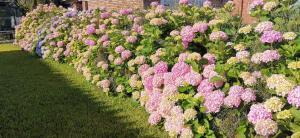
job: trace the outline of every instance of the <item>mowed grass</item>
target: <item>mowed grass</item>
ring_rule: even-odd
[[[72,138],[83,137],[111,138],[156,137],[167,137],[167,134],[157,127],[148,126],[147,119],[148,115],[139,105],[130,99],[126,99],[118,97],[108,97],[98,89],[86,82],[84,78],[71,67],[67,65],[54,62],[41,60],[37,57],[21,51],[19,48],[10,44],[2,44],[0,47],[0,137],[28,137],[32,138],[39,137],[68,137]]]

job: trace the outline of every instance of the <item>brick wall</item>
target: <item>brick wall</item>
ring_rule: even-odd
[[[111,10],[116,10],[128,8],[137,9],[139,8],[140,9],[147,7],[152,1],[161,1],[159,0],[86,0],[82,2],[83,11],[84,10],[91,9],[95,9],[101,7],[106,7]],[[243,23],[247,23],[246,24],[255,22],[255,18],[251,17],[249,14],[248,7],[253,0],[233,0],[234,3],[236,7],[233,13],[234,15],[238,15],[242,17],[243,21]],[[218,1],[220,5],[224,4],[227,0],[211,0],[214,2]]]
[[[108,9],[115,10],[123,9],[128,8],[136,9],[140,8],[144,8],[144,0],[89,0],[88,3],[88,9],[95,9],[101,7],[107,7]]]
[[[256,21],[255,18],[251,17],[249,14],[249,7],[250,3],[254,0],[233,0],[233,1],[235,5],[236,6],[234,11],[233,14],[241,16],[243,20],[243,23],[250,24],[248,23],[252,23]]]

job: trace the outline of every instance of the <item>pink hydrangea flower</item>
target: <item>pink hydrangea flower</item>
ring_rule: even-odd
[[[110,17],[112,15],[108,12],[103,12],[105,13],[101,13],[100,17],[103,19],[106,19]]]
[[[153,80],[154,76],[151,75],[151,76],[145,78],[143,82],[145,89],[149,90],[153,90]]]
[[[212,7],[212,2],[209,0],[205,0],[203,4],[203,7]]]
[[[241,102],[240,96],[239,98],[237,95],[228,95],[224,100],[224,105],[231,108],[235,107],[239,107],[239,106]]]
[[[104,80],[100,81],[100,86],[103,88],[109,88],[110,86],[110,81],[108,80]]]
[[[236,57],[240,60],[250,57],[250,53],[247,51],[240,51],[236,53]]]
[[[229,95],[236,96],[234,97],[239,97],[240,99],[240,97],[244,92],[245,91],[243,87],[236,85],[233,86],[232,85],[229,91]]]
[[[117,19],[112,19],[111,22],[113,25],[118,25],[119,24],[119,20]]]
[[[260,22],[255,28],[255,32],[261,33],[265,31],[269,31],[273,30],[273,23],[269,21],[263,21],[265,22]]]
[[[267,120],[262,120],[258,121],[255,125],[255,132],[260,135],[266,137],[266,138],[277,133],[278,130],[278,126],[276,122],[270,119],[265,119]]]
[[[151,125],[156,125],[160,122],[162,117],[161,116],[158,112],[154,112],[150,114],[148,121]]]
[[[202,79],[202,78],[201,74],[200,74],[196,72],[192,71],[184,75],[184,81],[193,86],[195,86],[199,85]]]
[[[138,69],[138,74],[142,76],[144,72],[148,70],[150,67],[148,64],[145,64],[141,65]]]
[[[186,26],[184,27],[183,27],[180,33],[181,37],[182,35],[182,40],[184,48],[187,48],[188,47],[188,43],[192,42],[195,36],[193,29],[193,27],[191,26]]]
[[[277,60],[279,60],[281,56],[280,55],[278,51],[276,50],[268,50],[264,51],[261,57],[260,56],[261,62],[267,63]]]
[[[284,39],[283,38],[281,33],[277,31],[272,30],[270,31],[264,31],[262,36],[260,37],[260,41],[264,43],[269,43],[271,44],[276,42],[280,42]]]
[[[204,67],[203,73],[202,73],[204,77],[209,79],[213,77],[218,75],[218,73],[214,71],[215,67],[215,65],[213,64],[209,65],[208,65]]]
[[[248,121],[254,124],[256,124],[258,121],[268,119],[272,119],[272,113],[267,110],[263,104],[253,104],[251,107],[249,112],[247,116],[248,117]]]
[[[174,74],[176,73],[170,72],[166,72],[168,73],[164,73],[164,85],[174,85],[175,83],[175,81],[177,77],[178,76]]]
[[[216,113],[220,111],[221,107],[223,104],[225,95],[222,91],[218,90],[214,91],[213,92],[206,95],[205,98],[204,106],[205,106],[207,110],[205,111],[208,113]]]
[[[207,79],[205,79],[201,81],[197,89],[197,92],[200,93],[201,96],[204,96],[208,93],[212,92],[214,89],[214,84],[208,81],[210,80]]]
[[[110,45],[110,41],[104,41],[103,43],[103,47],[108,47]]]
[[[192,30],[193,28],[194,33],[195,32],[205,33],[205,32],[208,28],[208,24],[206,23],[201,22],[199,23],[194,24]]]
[[[118,12],[122,15],[128,15],[132,13],[134,11],[131,9],[122,9]]]
[[[178,92],[177,86],[173,85],[165,85],[165,87],[163,89],[163,96],[166,97],[173,96],[177,94]]]
[[[227,34],[225,32],[219,31],[215,31],[217,32],[212,32],[209,37],[210,41],[214,41],[212,42],[220,40],[222,41],[226,41],[228,38]]]
[[[137,39],[137,37],[135,36],[131,36],[127,37],[126,41],[129,43],[136,43]]]
[[[155,74],[153,78],[153,82],[152,80],[153,87],[158,88],[159,88],[163,85],[164,79],[163,78],[164,74],[162,73],[160,74]]]
[[[187,58],[189,54],[187,53],[181,53],[178,58],[178,62],[184,62]]]
[[[246,88],[244,92],[241,96],[241,98],[244,102],[248,103],[256,100],[256,96],[254,90],[253,90],[250,88]]]
[[[299,108],[300,108],[300,86],[297,86],[297,87],[288,93],[288,98],[287,96],[288,103]]]
[[[216,56],[215,55],[210,53],[207,53],[202,57],[205,58],[208,60],[208,64],[215,64]]]
[[[56,45],[59,47],[60,47],[64,46],[64,42],[62,41],[58,41]]]
[[[100,24],[102,25],[99,25],[99,30],[102,32],[106,30],[107,28],[108,27],[104,24]]]
[[[125,49],[123,46],[119,46],[115,48],[115,52],[118,53],[122,53]]]
[[[171,115],[170,116],[166,118],[164,126],[166,131],[176,135],[180,134],[182,129],[184,128],[184,120],[182,108],[178,106],[174,106],[171,111]]]
[[[90,24],[92,25],[88,25],[86,28],[86,31],[88,35],[94,34],[96,32],[95,25],[96,24]]]
[[[264,4],[263,0],[256,0],[252,1],[252,3],[250,5],[250,9],[253,9],[257,7],[258,6],[263,6]]]
[[[53,41],[51,41],[50,44],[50,46],[56,46],[56,43]]]
[[[175,64],[171,70],[173,74],[174,72],[174,75],[178,77],[181,76],[182,76],[191,71],[191,67],[187,64],[183,62],[179,62]]]
[[[126,60],[127,59],[131,57],[132,55],[131,51],[127,50],[124,50],[121,54],[122,59]]]
[[[94,40],[90,39],[86,39],[85,42],[86,45],[90,46],[94,46],[96,43]]]
[[[159,3],[155,1],[153,3],[152,1],[150,5],[153,7],[155,7],[159,5]]]
[[[109,36],[107,34],[103,35],[100,39],[100,42],[104,42],[109,40]]]
[[[149,99],[146,104],[145,107],[147,112],[152,113],[156,111],[157,111],[158,108],[161,100],[162,95],[161,92],[157,91],[153,91],[150,95],[149,93]]]
[[[116,65],[120,65],[123,64],[123,60],[120,58],[116,58],[114,61],[115,66]]]
[[[186,5],[189,3],[189,0],[179,0],[179,4]]]
[[[164,73],[168,72],[168,64],[166,62],[162,61],[158,62],[154,67],[154,73],[157,74]]]

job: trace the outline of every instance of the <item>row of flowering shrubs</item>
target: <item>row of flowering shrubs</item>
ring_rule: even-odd
[[[242,25],[239,17],[231,15],[234,5],[230,0],[223,8],[213,9],[210,2],[206,1],[202,7],[194,7],[188,4],[188,0],[180,0],[177,10],[169,10],[157,3],[152,3],[149,10],[137,10],[125,9],[118,11],[109,11],[104,8],[84,12],[71,11],[52,5],[41,5],[31,12],[22,20],[22,24],[18,26],[16,35],[18,45],[27,51],[33,52],[45,59],[53,60],[70,65],[85,76],[86,80],[100,88],[108,95],[130,97],[140,103],[150,115],[148,120],[151,125],[163,126],[170,136],[186,138],[195,137],[266,137],[300,137],[300,59],[300,41],[299,32],[282,32],[276,31],[276,24],[273,12],[284,14],[286,9],[290,7],[295,1],[291,0],[280,1],[276,0],[254,0],[251,4],[250,14],[257,17],[257,23],[246,25]]]

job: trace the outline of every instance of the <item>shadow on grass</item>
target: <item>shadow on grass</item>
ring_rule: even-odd
[[[165,137],[165,134],[157,134],[161,132],[157,129],[138,124],[134,119],[128,119],[127,114],[122,114],[126,109],[126,104],[115,107],[111,104],[107,104],[108,101],[112,101],[116,99],[101,95],[95,96],[90,93],[92,86],[88,85],[79,75],[74,72],[70,72],[72,78],[79,82],[84,82],[83,85],[74,82],[62,74],[62,72],[51,67],[43,61],[22,51],[6,51],[0,53],[0,137],[104,137],[102,138],[115,137]],[[147,132],[150,128],[154,131]],[[136,114],[132,112],[132,117]],[[140,125],[141,128],[135,127]],[[67,68],[67,71],[72,69]]]

